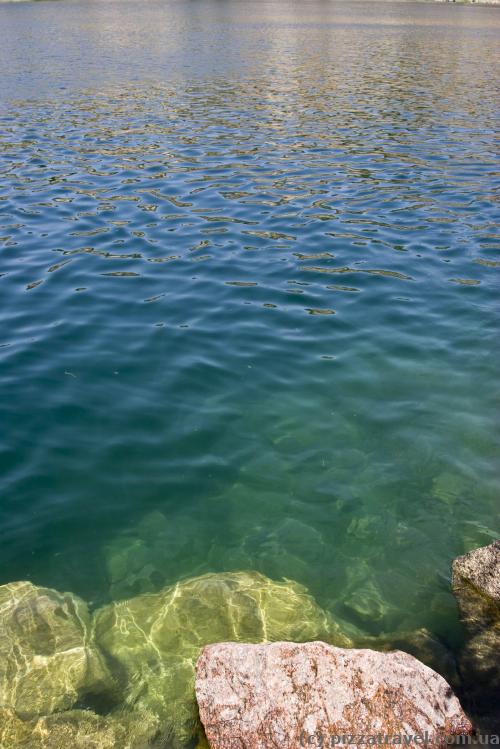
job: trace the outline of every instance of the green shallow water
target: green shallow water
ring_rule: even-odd
[[[452,558],[499,535],[498,327],[499,236],[494,197],[499,175],[494,143],[499,15],[495,9],[411,4],[245,2],[7,3],[0,8],[0,121],[0,419],[0,583],[23,579],[80,595],[95,607],[209,572],[256,570],[274,579],[289,578],[307,586],[319,604],[350,631],[369,636],[425,627],[456,649],[462,638],[448,580]]]

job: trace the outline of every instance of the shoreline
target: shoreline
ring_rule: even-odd
[[[343,622],[319,606],[305,587],[291,580],[272,580],[257,572],[208,573],[159,590],[112,603],[92,611],[87,603],[73,594],[18,581],[0,587],[0,746],[7,735],[10,749],[25,747],[26,736],[48,735],[51,749],[84,748],[90,737],[115,749],[154,746],[158,735],[178,749],[205,739],[201,724],[206,726],[212,749],[226,746],[229,731],[244,733],[241,746],[267,748],[269,731],[312,734],[320,730],[334,736],[343,731],[397,733],[409,726],[420,732],[412,717],[425,714],[424,728],[434,734],[497,735],[500,722],[495,696],[500,674],[495,662],[498,640],[500,588],[500,540],[456,558],[452,565],[452,587],[466,635],[461,651],[453,653],[430,632],[404,633],[361,639],[346,630]],[[232,678],[239,686],[237,693],[241,704],[231,720],[221,718],[230,698]],[[272,704],[285,722],[274,725],[261,705]],[[323,715],[313,727],[301,718],[304,700],[310,702],[305,714]],[[350,705],[347,728],[337,688]],[[360,724],[360,710],[374,698],[374,704]],[[290,686],[281,691],[275,685],[290,678]],[[293,739],[282,747],[295,749],[297,742]],[[441,749],[438,738],[428,746]],[[394,694],[401,703],[394,713]],[[304,677],[309,685],[297,690]],[[32,749],[47,749],[35,742]],[[277,683],[273,674],[283,672]]]

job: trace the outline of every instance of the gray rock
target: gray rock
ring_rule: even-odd
[[[498,715],[498,696],[500,692],[500,541],[496,541],[488,546],[479,548],[454,560],[452,568],[452,587],[457,600],[467,636],[467,640],[460,659],[460,667],[467,692],[478,714],[491,715],[500,731],[500,719]]]
[[[500,606],[500,539],[489,545],[476,549],[454,560],[452,568],[452,585],[462,612],[468,621],[477,618],[478,611],[477,606],[479,601],[478,595],[482,596],[487,609],[492,605]]]

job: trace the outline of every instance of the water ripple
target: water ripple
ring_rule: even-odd
[[[200,571],[256,568],[273,577],[290,577],[308,585],[325,607],[368,633],[425,626],[452,639],[457,615],[437,573],[447,576],[451,557],[488,540],[498,527],[497,398],[499,225],[496,199],[499,177],[495,138],[498,15],[494,9],[443,4],[252,3],[187,5],[173,2],[119,4],[19,4],[0,7],[0,241],[1,367],[0,512],[2,581],[28,578],[102,602],[110,596],[105,549],[139,526],[148,513],[161,511],[180,540],[158,576],[170,582]]]

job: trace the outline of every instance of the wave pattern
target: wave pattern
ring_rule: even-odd
[[[0,557],[3,582],[21,578],[76,592],[95,602],[129,596],[205,572],[255,569],[274,578],[289,577],[307,585],[325,608],[367,634],[420,626],[449,634],[456,616],[445,581],[451,557],[498,534],[497,402],[499,232],[494,200],[499,168],[495,153],[495,10],[401,5],[245,3],[235,5],[158,3],[3,5],[0,60],[6,87],[0,115],[0,280],[1,318]]]

